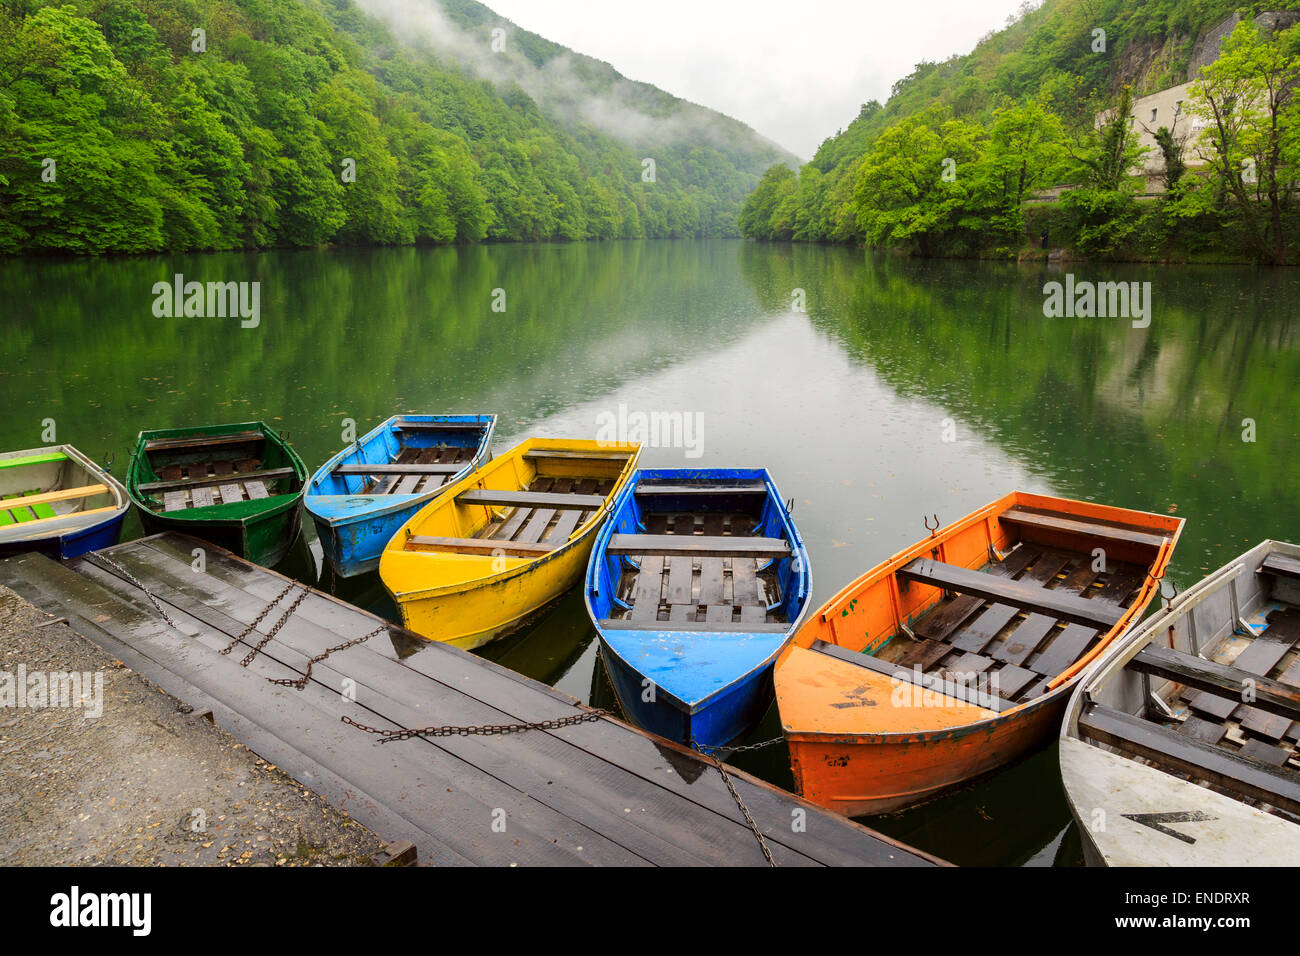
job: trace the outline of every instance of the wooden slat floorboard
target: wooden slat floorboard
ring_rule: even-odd
[[[1003,604],[995,604],[982,613],[971,623],[952,637],[951,642],[954,648],[971,653],[983,653],[996,637],[1020,612],[1019,607]],[[1027,574],[1018,579],[1045,587],[1071,560],[1068,556],[1060,554],[1044,554],[1034,564]]]

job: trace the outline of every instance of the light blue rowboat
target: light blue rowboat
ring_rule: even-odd
[[[488,460],[496,415],[420,415],[410,414],[392,417],[329,459],[313,476],[304,498],[304,506],[313,519],[325,556],[339,576],[348,577],[376,570],[385,544],[412,515],[456,481]]]

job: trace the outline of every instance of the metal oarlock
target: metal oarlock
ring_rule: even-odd
[[[1170,593],[1166,596],[1164,583],[1165,579],[1165,573],[1163,570],[1159,576],[1151,575],[1152,579],[1157,583],[1159,596],[1165,605],[1165,610],[1170,610],[1174,601],[1177,597],[1179,593],[1175,582],[1171,579],[1169,582]]]

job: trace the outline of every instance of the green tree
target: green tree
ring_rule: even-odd
[[[1187,169],[1184,144],[1169,127],[1161,126],[1153,135],[1164,161],[1162,180],[1166,190],[1173,190],[1185,174]]]
[[[142,134],[153,121],[151,104],[112,52],[96,24],[79,16],[71,6],[42,8],[17,24],[0,10],[0,119],[6,131],[0,142],[0,176],[6,181],[0,203],[0,240],[6,243],[2,251],[19,251],[24,247],[77,252],[152,251],[163,247],[163,209],[159,197],[167,192],[157,173],[158,157]]]
[[[336,236],[340,241],[352,243],[396,243],[412,241],[411,230],[400,214],[397,165],[379,121],[370,110],[366,101],[343,76],[335,76],[316,93],[312,111],[319,122],[322,144],[330,157],[329,168],[337,173],[343,186],[343,208],[345,219]]]
[[[786,164],[777,164],[768,169],[763,175],[755,189],[744,202],[739,218],[741,234],[749,238],[766,239],[790,239],[793,231],[793,224],[785,221],[778,222],[778,214],[789,214],[788,200],[796,194],[796,175]]]
[[[1283,215],[1292,207],[1294,194],[1300,183],[1300,118],[1295,93],[1300,80],[1300,58],[1295,51],[1300,38],[1300,28],[1294,28],[1283,35],[1265,38],[1251,21],[1243,21],[1224,42],[1219,59],[1207,68],[1191,88],[1193,113],[1207,120],[1207,127],[1198,146],[1200,156],[1209,162],[1215,194],[1229,197],[1251,243],[1263,260],[1281,265],[1287,259]]]
[[[881,245],[911,243],[923,257],[937,252],[940,241],[977,231],[979,224],[969,219],[976,199],[975,171],[985,133],[978,126],[961,120],[947,119],[942,110],[934,109],[895,124],[883,132],[859,169],[853,195],[857,218],[868,241]]]
[[[990,235],[1014,246],[1024,231],[1023,204],[1032,193],[1059,180],[1066,170],[1065,132],[1059,119],[1040,100],[1023,103],[1002,105],[993,115],[988,142],[980,162],[976,164],[973,194],[977,199],[977,208],[983,209]]]
[[[1074,244],[1088,256],[1109,255],[1120,249],[1135,233],[1140,215],[1135,196],[1143,189],[1143,180],[1133,173],[1141,164],[1147,148],[1142,147],[1132,119],[1133,96],[1131,87],[1125,86],[1107,111],[1101,113],[1099,122],[1068,148],[1082,185],[1065,193],[1061,203],[1073,222]]]

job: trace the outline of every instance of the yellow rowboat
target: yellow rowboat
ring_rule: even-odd
[[[385,547],[380,559],[380,577],[399,608],[403,625],[425,637],[471,650],[516,629],[578,582],[586,567],[595,536],[617,494],[637,467],[641,444],[536,438],[527,440],[455,483],[403,525]]]

